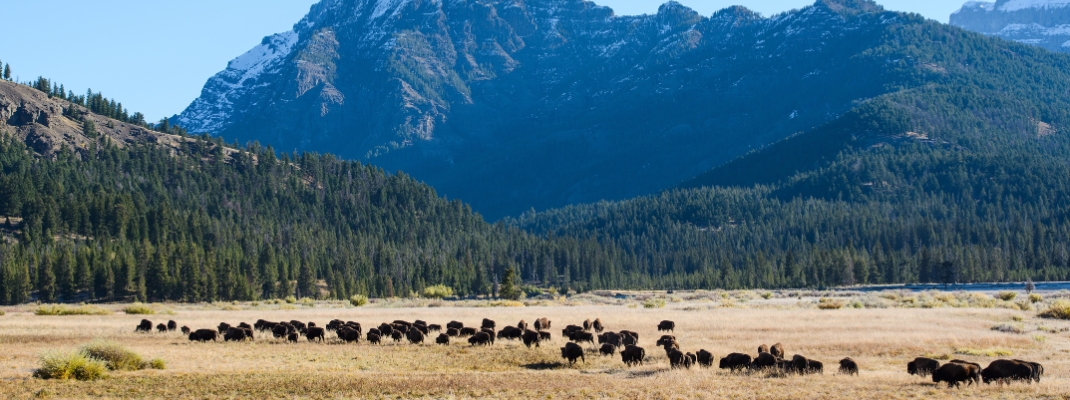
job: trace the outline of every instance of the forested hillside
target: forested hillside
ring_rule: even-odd
[[[991,281],[1070,278],[1070,195],[1070,74],[1070,57],[1002,40],[987,38],[930,21],[890,31],[888,40],[901,46],[873,48],[867,55],[897,65],[902,80],[899,90],[861,103],[835,121],[744,156],[661,195],[618,202],[569,207],[523,217],[513,223],[537,234],[592,237],[636,255],[634,263],[656,275],[665,272],[691,277],[675,284],[687,287],[821,286],[862,283]],[[915,86],[920,79],[931,79],[937,83]]]

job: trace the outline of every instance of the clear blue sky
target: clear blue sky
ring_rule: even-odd
[[[0,23],[0,61],[13,64],[13,72],[22,80],[43,76],[53,79],[80,94],[90,87],[122,102],[128,109],[144,112],[152,121],[180,112],[198,95],[206,79],[224,68],[228,61],[258,44],[265,35],[289,30],[317,0],[190,0],[172,1],[136,0],[0,0],[4,17]],[[739,4],[768,15],[812,4],[814,0],[678,0],[706,16],[729,5]],[[965,1],[957,0],[877,0],[888,9],[915,12],[943,22]],[[611,6],[618,15],[654,13],[665,0],[594,0],[599,4]]]

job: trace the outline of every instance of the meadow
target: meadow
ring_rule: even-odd
[[[755,399],[962,398],[1070,398],[1070,321],[1037,317],[1056,294],[1034,304],[990,294],[964,293],[868,293],[821,299],[820,294],[781,292],[698,292],[672,293],[589,294],[512,302],[409,299],[374,301],[360,308],[341,301],[208,303],[200,304],[99,305],[91,315],[35,315],[41,305],[6,307],[0,319],[0,397],[7,398],[502,398],[626,398],[633,399],[718,398]],[[462,338],[447,346],[399,344],[339,343],[331,332],[327,343],[288,343],[260,333],[254,342],[191,343],[179,332],[145,334],[133,332],[142,317],[157,323],[172,319],[191,328],[213,328],[220,322],[253,324],[257,319],[313,321],[322,326],[333,318],[358,321],[366,328],[397,319],[443,324],[455,319],[476,327],[482,318],[494,319],[500,327],[543,317],[551,319],[553,340],[530,350],[517,341],[498,340],[492,347],[471,347]],[[654,345],[657,323],[664,319],[676,321],[675,335],[684,351],[708,350],[718,358],[735,351],[754,355],[759,344],[784,343],[788,355],[799,354],[825,363],[825,374],[801,376],[770,373],[731,373],[715,368],[670,369],[664,351]],[[73,349],[101,338],[123,344],[147,359],[164,359],[166,368],[109,373],[105,380],[85,381],[32,378],[41,355],[51,350]],[[1009,386],[981,385],[952,389],[906,373],[906,363],[918,356],[976,361],[984,366],[996,358],[1015,358],[1043,362],[1047,372],[1040,383],[1017,382]],[[612,330],[636,330],[648,355],[644,365],[627,369],[618,355],[603,357],[587,344],[586,361],[571,366],[560,357],[562,327],[598,317]],[[861,367],[858,377],[837,374],[837,360],[851,356]],[[123,309],[155,315],[127,314]]]

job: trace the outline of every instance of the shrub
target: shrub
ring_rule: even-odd
[[[41,379],[58,379],[95,380],[105,377],[107,367],[105,362],[91,357],[81,351],[66,352],[60,351],[49,351],[40,356],[40,367],[33,372],[33,377]]]
[[[297,300],[295,296],[291,295],[285,298],[285,302],[289,304],[293,304],[297,302]]]
[[[108,310],[99,307],[82,305],[80,306],[74,307],[63,305],[41,305],[34,311],[34,315],[45,316],[84,315],[108,315],[113,313]]]
[[[127,306],[123,309],[124,313],[134,315],[150,315],[155,314],[155,310],[146,305],[139,303],[135,303]]]
[[[997,298],[998,298],[1004,301],[1011,301],[1015,299],[1017,295],[1017,293],[1012,291],[1002,291],[997,294]]]
[[[538,288],[537,286],[531,285],[524,285],[520,287],[522,292],[523,291],[526,297],[533,297],[542,295],[543,293],[542,289]],[[610,295],[606,297],[612,297],[612,293]]]
[[[1024,327],[1016,325],[1005,324],[1002,324],[991,327],[991,330],[996,331],[1007,333],[1013,333],[1020,334],[1025,333]]]
[[[1043,311],[1037,315],[1044,318],[1061,319],[1070,319],[1070,301],[1062,299],[1054,302],[1044,311]]]
[[[525,304],[523,302],[511,300],[501,300],[499,301],[493,301],[489,303],[489,306],[494,307],[525,307]]]
[[[161,370],[165,369],[166,365],[164,360],[160,358],[154,358],[149,362],[149,366],[153,369]]]
[[[368,302],[368,297],[364,295],[357,294],[350,297],[349,302],[354,306],[358,307],[366,305]]]
[[[659,308],[663,308],[666,303],[664,299],[649,298],[643,302],[643,307],[648,309]]]
[[[7,313],[2,310],[0,310],[0,316],[2,316],[7,315],[5,314]]]
[[[840,309],[845,305],[843,301],[827,298],[819,298],[818,308],[823,310]]]
[[[97,340],[83,345],[80,351],[90,357],[106,362],[108,369],[116,371],[135,371],[145,368],[146,364],[142,360],[141,356],[117,342],[100,340]]]
[[[1030,302],[1033,303],[1037,303],[1043,301],[1043,296],[1039,294],[1035,293],[1031,293],[1028,297]]]
[[[314,299],[310,297],[305,297],[300,300],[300,304],[307,307],[315,307],[316,304]]]
[[[429,298],[434,298],[441,299],[447,297],[452,296],[454,293],[453,289],[449,287],[442,284],[437,284],[439,285],[428,286],[423,289],[422,293],[422,297]]]
[[[768,300],[769,299],[773,297],[773,293],[768,291],[767,292],[763,292],[761,295],[761,297]]]
[[[1013,353],[1009,350],[1000,348],[982,349],[962,348],[958,348],[954,350],[956,354],[973,356],[996,357],[1011,356]]]

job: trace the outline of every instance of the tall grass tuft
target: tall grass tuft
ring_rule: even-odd
[[[997,294],[998,298],[1004,301],[1011,301],[1015,299],[1017,295],[1017,293],[1012,291],[1002,291]]]
[[[1061,299],[1054,302],[1045,310],[1037,315],[1043,318],[1060,319],[1070,319],[1070,301],[1063,299]]]
[[[133,303],[133,304],[126,306],[123,310],[125,314],[134,315],[152,315],[156,313],[154,309],[144,304],[140,303]]]
[[[368,297],[364,295],[360,295],[358,294],[350,297],[350,303],[354,306],[358,307],[366,305],[368,302]]]
[[[42,305],[37,307],[34,312],[35,315],[44,316],[88,315],[109,315],[113,313],[109,310],[98,307],[85,305],[77,306],[70,306],[58,304],[53,304],[51,305]]]
[[[82,351],[73,351],[69,352],[59,351],[49,351],[40,356],[40,367],[33,372],[33,377],[41,379],[60,379],[93,380],[105,378],[107,367],[106,362],[92,357]]]
[[[117,342],[102,340],[96,340],[82,346],[81,351],[91,357],[97,359],[105,361],[108,369],[118,371],[133,371],[144,369],[147,365],[143,360],[141,356]]]

